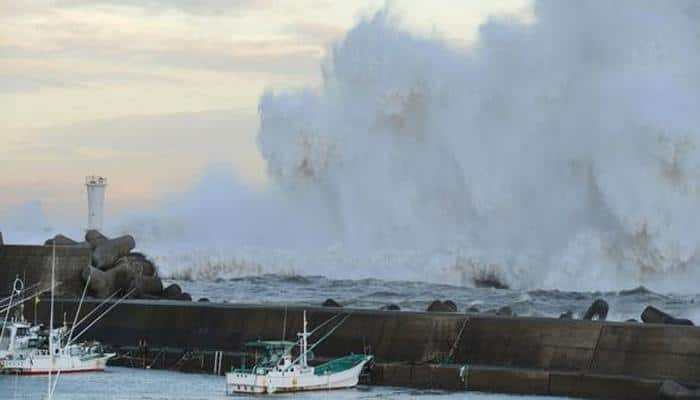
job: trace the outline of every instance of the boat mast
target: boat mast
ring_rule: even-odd
[[[307,350],[308,346],[307,339],[308,335],[307,331],[307,327],[306,310],[303,310],[303,320],[302,343],[302,349],[301,347],[302,354],[300,362],[302,367],[308,367],[307,360]]]
[[[55,264],[56,246],[54,241],[52,249],[51,279],[51,292],[50,309],[49,338],[49,350],[51,362],[49,363],[48,380],[48,391],[47,396],[48,400],[52,400],[53,391],[51,375],[52,373],[52,367],[54,363],[54,353],[53,330],[54,303],[55,281]]]

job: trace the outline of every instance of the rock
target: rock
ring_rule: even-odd
[[[128,266],[123,265],[116,268],[113,268],[107,271],[106,276],[110,279],[111,277],[112,287],[112,292],[119,291],[122,295],[127,293],[131,290],[133,281],[138,275],[138,271],[130,269]]]
[[[89,276],[90,278],[88,289],[98,298],[105,298],[112,294],[112,283],[108,279],[105,272],[91,266],[86,266],[81,273],[81,277],[85,283],[87,281]]]
[[[68,237],[61,234],[57,234],[51,239],[46,240],[44,244],[45,245],[52,245],[54,244],[58,246],[79,245],[80,243],[76,241],[75,241]]]
[[[200,302],[209,302],[211,301],[207,298],[201,298],[197,301]]]
[[[343,307],[341,304],[330,298],[328,298],[322,303],[322,307]]]
[[[105,241],[100,244],[94,249],[92,259],[93,266],[105,270],[112,268],[120,257],[128,255],[135,246],[135,242],[132,236],[128,235],[123,236]]]
[[[475,306],[471,306],[465,311],[468,313],[478,313],[480,312],[478,308]]]
[[[559,319],[573,319],[573,315],[572,311],[569,310],[565,312],[561,314],[560,313]]]
[[[163,287],[161,279],[157,277],[141,276],[137,275],[131,282],[130,286],[129,291],[133,290],[132,297],[137,298],[141,298],[145,296],[160,296],[163,291]]]
[[[81,274],[83,281],[87,281],[87,277],[91,276],[89,287],[90,291],[98,298],[105,298],[116,292],[121,294],[125,294],[131,289],[133,280],[140,276],[136,270],[122,264],[121,266],[105,271],[89,266],[83,269]]]
[[[141,253],[133,252],[121,257],[115,262],[114,266],[115,268],[124,265],[135,270],[140,275],[152,277],[157,276],[157,270],[154,264],[144,255]]]
[[[91,248],[94,250],[100,245],[105,242],[109,239],[98,231],[93,229],[86,231],[85,238],[86,242],[90,244]]]
[[[457,305],[452,301],[450,300],[447,300],[443,301],[443,304],[456,312],[458,309]]]
[[[652,306],[647,306],[641,315],[641,320],[645,323],[667,324],[674,325],[683,325],[694,326],[693,322],[687,319],[682,319],[676,318]]]
[[[181,287],[177,284],[171,284],[164,289],[162,293],[162,296],[166,298],[171,298],[175,299],[180,297],[182,293]]]
[[[633,323],[637,323],[640,321],[636,321],[638,320],[631,318],[633,319],[628,319],[624,322]]]
[[[380,306],[380,310],[387,310],[396,311],[400,310],[400,307],[398,305],[394,304],[389,304],[381,307]]]
[[[700,400],[700,390],[688,388],[672,380],[664,380],[657,393],[657,399],[662,400]]]
[[[185,292],[183,292],[174,300],[188,301],[192,301],[192,298],[190,294]]]
[[[456,304],[450,300],[441,301],[439,300],[434,300],[428,307],[425,311],[432,312],[456,312],[457,308]]]
[[[593,320],[594,318],[601,321],[606,320],[609,308],[608,304],[605,300],[601,299],[596,299],[591,305],[586,312],[582,318],[582,319],[587,320]]]

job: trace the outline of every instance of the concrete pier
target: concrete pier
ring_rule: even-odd
[[[178,363],[209,373],[215,351],[223,352],[223,371],[240,364],[239,356],[244,352],[243,343],[250,340],[283,338],[282,328],[286,314],[286,339],[293,339],[300,328],[302,310],[306,309],[312,327],[337,314],[351,312],[351,317],[314,352],[320,360],[352,353],[371,352],[377,359],[371,378],[373,384],[452,390],[475,390],[489,392],[615,399],[654,399],[663,380],[671,380],[689,386],[700,385],[700,329],[696,327],[518,317],[514,318],[466,314],[334,309],[315,307],[293,307],[134,300],[121,303],[86,335],[131,354],[121,362],[139,360],[137,345],[145,341],[149,347],[148,364],[159,353],[163,365]],[[77,305],[75,300],[57,301],[58,316],[65,312],[70,319]],[[48,302],[41,302],[38,311],[40,321],[48,316]],[[89,300],[83,306],[82,315],[99,303]]]

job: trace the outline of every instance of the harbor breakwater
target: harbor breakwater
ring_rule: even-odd
[[[349,319],[313,351],[318,359],[334,358],[349,353],[371,352],[377,358],[369,381],[374,384],[453,390],[475,390],[489,392],[570,396],[586,398],[637,399],[673,398],[659,395],[661,386],[678,383],[690,389],[700,384],[700,329],[695,327],[518,317],[504,317],[469,314],[362,310],[314,307],[295,307],[208,303],[203,302],[127,300],[116,307],[89,331],[86,337],[102,341],[123,353],[122,365],[174,368],[220,373],[240,364],[245,342],[260,339],[294,339],[301,328],[302,311],[306,309],[311,326],[316,326],[337,314],[352,313]],[[67,299],[57,301],[57,315],[73,315],[79,301]],[[39,321],[47,321],[49,309],[46,301],[37,309]],[[88,312],[100,302],[85,301],[81,314]]]

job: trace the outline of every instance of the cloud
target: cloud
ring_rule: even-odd
[[[309,43],[318,43],[322,45],[326,45],[333,42],[342,36],[345,31],[338,26],[326,23],[307,20],[299,20],[291,23],[286,26],[285,31],[289,32],[303,41]]]
[[[275,3],[270,0],[58,0],[54,4],[59,7],[78,7],[102,5],[119,6],[128,6],[142,8],[154,13],[165,12],[175,10],[191,14],[209,16],[224,15],[262,9],[270,6]]]
[[[0,25],[0,72],[0,92],[28,92],[47,87],[61,87],[119,83],[171,81],[183,79],[175,70],[192,71],[224,71],[250,74],[291,76],[307,75],[316,70],[318,61],[323,55],[324,48],[318,41],[301,39],[290,32],[277,32],[271,27],[257,29],[253,22],[264,17],[244,18],[234,15],[220,19],[191,15],[178,16],[166,13],[153,16],[140,7],[98,7],[91,2],[71,2],[72,7],[35,7],[31,13],[29,6],[21,8],[22,12]],[[255,94],[251,93],[251,107],[255,102]],[[270,23],[281,15],[271,15]],[[163,74],[163,68],[170,69],[170,73]]]

